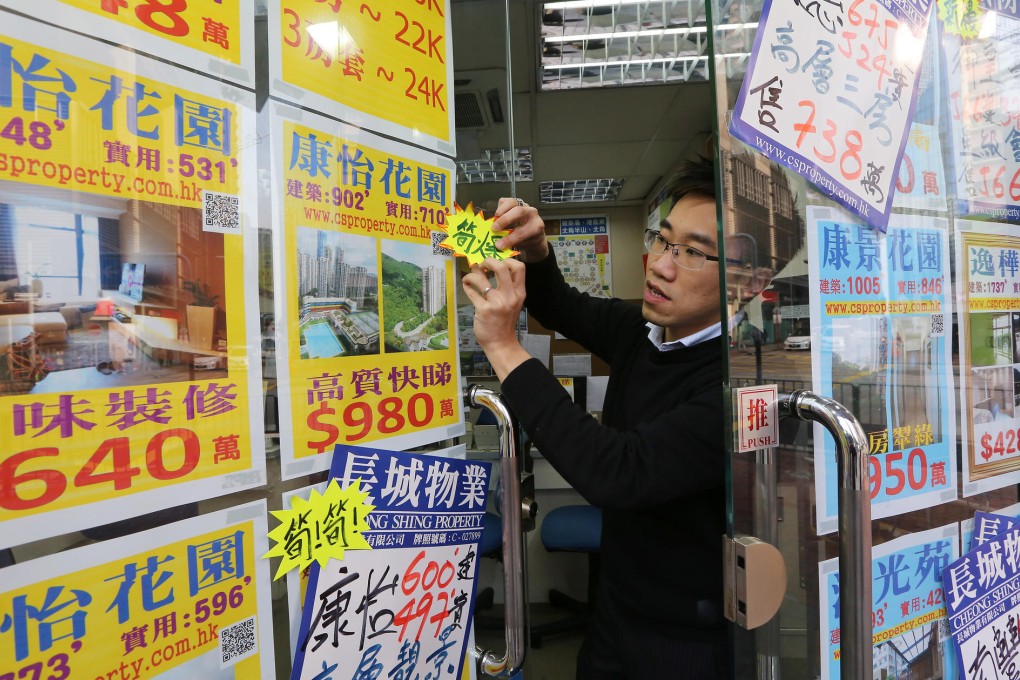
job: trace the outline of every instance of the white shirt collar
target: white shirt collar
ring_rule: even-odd
[[[657,349],[664,352],[683,347],[692,347],[703,342],[720,337],[722,326],[721,321],[678,340],[668,342],[664,342],[664,328],[650,322],[646,324],[649,329],[648,338]],[[742,321],[745,315],[742,310],[730,318],[728,326],[731,331]]]
[[[717,323],[678,340],[667,342],[664,341],[664,328],[652,323],[648,323],[649,331],[648,338],[656,348],[663,352],[672,350],[683,347],[692,347],[701,343],[721,336],[721,321]]]

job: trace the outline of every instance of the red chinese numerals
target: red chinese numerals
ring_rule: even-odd
[[[435,406],[432,396],[426,393],[416,393],[406,400],[399,396],[384,397],[375,407],[364,401],[350,402],[340,410],[339,422],[343,427],[344,442],[351,443],[365,439],[376,428],[380,434],[388,435],[399,432],[408,424],[415,428],[423,428],[433,420]],[[309,441],[307,446],[319,454],[331,448],[341,436],[341,429],[336,425],[338,410],[328,402],[324,401],[306,417],[306,423],[310,429],[325,434],[325,438],[319,442]]]
[[[187,9],[187,0],[142,0],[134,7],[134,14],[140,22],[155,31],[174,37],[182,37],[188,35],[190,28],[187,21],[179,14]],[[119,15],[121,9],[128,9],[129,5],[128,0],[100,0],[102,10],[114,15]]]
[[[905,459],[903,450],[869,457],[871,490],[869,498],[874,499],[882,492],[887,496],[896,496],[908,486],[916,492],[924,489],[928,481],[929,467],[925,451],[919,447],[911,450]]]
[[[999,294],[1003,293],[1006,289],[1006,281],[1001,280],[999,281],[971,281],[968,285],[968,289],[969,293]],[[1014,284],[1014,292],[1017,292],[1016,284]]]
[[[1007,168],[1003,163],[996,166],[992,165],[984,165],[977,169],[976,173],[978,177],[974,177],[975,172],[972,167],[967,167],[968,192],[973,196],[978,196],[986,198],[1002,198],[1006,196],[1008,191],[1009,198],[1014,201],[1020,201],[1020,168],[1012,175],[1008,188],[1003,184],[1003,177]]]
[[[878,73],[877,89],[882,90],[884,79],[891,75],[887,69],[888,58],[884,52],[888,52],[890,35],[894,35],[898,29],[898,21],[891,19],[885,19],[883,25],[878,22],[878,9],[874,2],[868,2],[869,18],[865,18],[857,11],[865,0],[855,0],[848,10],[847,15],[851,25],[856,27],[863,26],[867,27],[867,36],[869,40],[876,40],[875,35],[878,30],[877,44],[881,51],[872,56],[868,45],[861,41],[857,41],[858,31],[842,30],[843,42],[838,45],[839,52],[849,59],[854,59],[855,52],[857,56],[855,61],[862,71]]]
[[[315,25],[290,8],[283,10],[284,18],[283,43],[292,48],[305,47],[305,58],[319,63],[326,68],[331,68],[335,61],[344,78],[352,78],[360,83],[367,73],[388,82],[393,82],[397,75],[382,65],[373,65],[360,48],[345,41],[330,55],[308,31],[308,26]],[[423,55],[441,65],[445,63],[445,37],[399,11],[393,11],[398,24],[393,36],[396,42],[408,49]],[[426,106],[446,112],[446,84],[419,72],[409,66],[405,66],[402,71],[406,77],[400,81],[405,86],[404,93],[407,98],[414,101],[423,101]],[[379,23],[384,13],[374,11],[367,3],[361,3],[358,20],[365,17],[372,22]]]
[[[885,625],[885,613],[887,608],[887,604],[883,604],[883,606],[876,610],[873,610],[872,615],[872,629]]]
[[[847,293],[860,295],[865,294],[881,294],[880,278],[878,276],[866,277],[847,277]]]
[[[434,560],[425,561],[426,551],[419,552],[406,569],[400,584],[402,593],[410,598],[394,617],[393,623],[400,627],[398,641],[404,641],[408,628],[418,619],[418,625],[414,637],[416,641],[420,639],[426,623],[436,623],[436,628],[434,637],[438,638],[443,628],[444,621],[452,612],[451,601],[456,595],[456,588],[447,589],[453,581],[456,574],[456,567],[447,559],[441,564]]]
[[[941,295],[943,291],[943,277],[924,277],[920,279],[919,284],[921,294],[930,294]]]
[[[398,11],[394,11],[394,15],[402,22],[402,28],[397,31],[394,37],[396,41],[422,54],[434,59],[441,64],[446,64],[442,44],[445,37],[441,34],[434,34],[431,29],[423,26],[420,22],[408,19],[406,15]]]
[[[944,592],[942,588],[934,588],[925,596],[922,594],[907,600],[902,600],[899,604],[900,616],[905,617],[930,609],[941,608],[944,604]]]
[[[834,163],[838,156],[840,173],[845,180],[852,181],[860,178],[864,166],[860,154],[863,147],[863,137],[858,130],[849,130],[844,133],[841,140],[837,141],[838,130],[835,122],[831,119],[826,119],[825,128],[821,134],[822,141],[821,146],[813,145],[811,149],[817,159],[827,163]],[[816,112],[814,101],[802,99],[798,104],[799,108],[808,108],[807,119],[802,123],[795,123],[793,127],[798,134],[795,147],[801,149],[806,137],[817,133],[817,127],[814,123]]]
[[[67,489],[68,479],[64,473],[55,469],[23,469],[33,461],[61,457],[60,449],[56,447],[42,447],[18,452],[0,462],[0,508],[10,511],[32,510],[46,505],[60,498]],[[198,436],[189,429],[173,428],[156,434],[147,442],[145,450],[145,466],[149,476],[158,481],[169,481],[185,477],[196,469],[200,460],[201,444]],[[142,470],[131,463],[131,438],[118,437],[103,441],[88,460],[73,477],[72,485],[79,488],[99,484],[111,484],[115,490],[126,490],[132,486],[134,477],[142,474]]]
[[[1020,429],[1010,429],[998,433],[995,437],[990,433],[985,433],[981,438],[981,448],[980,455],[985,461],[989,461],[995,454],[1000,457],[1012,456],[1018,452],[1018,443],[1020,443]]]
[[[924,604],[928,608],[941,607],[944,601],[943,588],[935,588],[928,593],[927,597],[921,596],[900,603],[900,613],[904,618],[911,613],[921,611]],[[884,603],[881,607],[872,611],[872,628],[877,629],[885,625],[885,614],[889,607],[888,603]],[[836,645],[840,644],[840,628],[830,632],[830,644]]]

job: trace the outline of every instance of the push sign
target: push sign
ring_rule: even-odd
[[[756,385],[736,389],[736,407],[738,426],[738,452],[745,452],[778,446],[778,418],[777,409],[778,389],[776,385]]]

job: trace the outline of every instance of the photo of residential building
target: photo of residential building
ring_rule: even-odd
[[[385,241],[382,246],[383,303],[385,332],[385,352],[420,351],[449,348],[447,269],[448,258],[433,254],[431,246],[394,241]]]
[[[373,238],[305,227],[297,227],[297,285],[300,343],[300,358],[307,359],[374,354],[379,353],[378,275],[376,261],[376,242]]]

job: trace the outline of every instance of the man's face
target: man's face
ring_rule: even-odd
[[[680,339],[720,321],[720,296],[718,262],[706,261],[702,270],[690,270],[679,267],[673,260],[671,250],[664,254],[657,252],[648,254],[642,310],[644,318],[665,328],[664,340],[669,341]],[[671,211],[664,224],[660,226],[662,235],[667,241],[691,246],[711,256],[718,256],[716,228],[716,205],[713,199],[689,195],[680,200]]]

